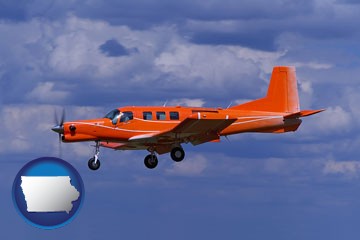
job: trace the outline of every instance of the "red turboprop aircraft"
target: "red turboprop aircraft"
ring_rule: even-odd
[[[273,70],[268,91],[265,97],[225,109],[219,108],[207,108],[174,106],[170,107],[152,106],[123,107],[112,110],[102,118],[96,119],[64,122],[63,118],[52,130],[58,133],[63,142],[95,141],[95,154],[88,162],[89,169],[96,170],[100,167],[99,152],[100,147],[104,147],[119,150],[147,150],[151,153],[145,157],[144,162],[145,166],[151,169],[156,167],[158,163],[157,154],[169,153],[174,161],[179,162],[184,159],[185,153],[181,144],[190,142],[194,145],[210,142],[220,142],[220,136],[224,136],[247,132],[274,133],[282,133],[297,130],[303,120],[299,119],[325,110],[300,110],[295,69],[291,67],[277,66]]]

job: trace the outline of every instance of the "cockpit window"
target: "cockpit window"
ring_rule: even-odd
[[[104,118],[107,118],[111,120],[114,125],[116,124],[120,115],[120,111],[117,109],[115,109],[111,111],[104,116]]]
[[[120,115],[120,122],[126,122],[133,119],[133,113],[129,111],[125,112],[122,112]]]

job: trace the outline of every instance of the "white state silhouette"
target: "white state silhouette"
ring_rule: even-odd
[[[22,184],[21,182],[21,187],[24,194],[28,212],[62,212],[64,211],[69,214],[73,206],[72,202],[77,200],[80,195],[79,191],[70,183],[71,179],[69,176],[21,176]]]

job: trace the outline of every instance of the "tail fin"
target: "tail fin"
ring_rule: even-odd
[[[295,113],[300,111],[299,101],[295,71],[294,67],[277,66],[273,68],[273,70],[268,90],[266,97],[252,101],[232,107],[232,109],[243,110],[263,111],[280,112],[291,113]]]

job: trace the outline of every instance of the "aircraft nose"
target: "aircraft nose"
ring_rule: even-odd
[[[64,133],[64,129],[63,126],[57,125],[53,127],[52,126],[52,130],[57,133],[62,134]]]

